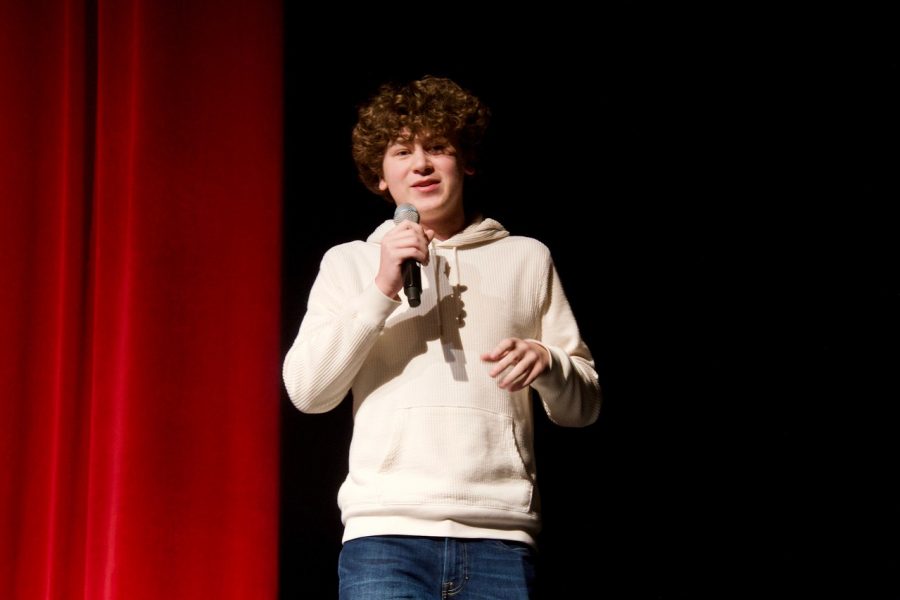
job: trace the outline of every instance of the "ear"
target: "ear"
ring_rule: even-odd
[[[475,169],[470,167],[467,167],[463,169],[464,174],[468,176],[472,176],[476,173]]]
[[[379,179],[378,189],[383,192],[387,190],[388,186],[386,182],[382,177],[381,179]]]

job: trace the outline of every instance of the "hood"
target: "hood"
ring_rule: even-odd
[[[462,248],[508,237],[509,233],[497,220],[488,218],[484,219],[479,217],[462,231],[444,241],[433,240],[432,245],[439,248]],[[383,238],[395,225],[392,220],[386,220],[371,233],[366,241],[379,244]]]

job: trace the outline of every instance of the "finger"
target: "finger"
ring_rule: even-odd
[[[522,373],[517,377],[513,377],[514,373],[511,373],[507,376],[509,380],[508,381],[504,380],[503,385],[499,387],[504,387],[512,392],[517,392],[526,388],[531,385],[540,373],[540,366],[536,363],[527,368],[522,370]]]
[[[500,382],[500,387],[512,391],[516,391],[524,388],[531,368],[526,361],[515,364],[503,378]]]
[[[526,366],[518,367],[521,357],[517,354],[511,352],[504,357],[495,365],[491,371],[491,376],[495,377],[506,370],[511,368],[520,373],[525,369]],[[506,376],[509,377],[509,372]]]
[[[427,254],[428,247],[430,242],[430,238],[422,228],[416,224],[410,224],[406,226],[399,226],[393,237],[393,243],[405,247],[414,247],[419,249],[423,254]],[[432,231],[432,238],[434,234]]]
[[[515,347],[514,339],[508,338],[503,340],[492,350],[482,355],[482,360],[487,360],[494,361],[498,360]]]
[[[424,232],[420,225],[406,221],[395,226],[385,237],[386,240],[390,238],[397,240],[415,240],[426,239]]]
[[[522,376],[522,371],[517,367],[511,369],[499,380],[498,384],[501,389],[505,389],[509,387],[516,382],[518,378]]]
[[[390,251],[390,255],[391,259],[395,264],[400,265],[408,259],[412,259],[421,263],[426,259],[427,254],[415,246],[399,246]]]
[[[514,366],[515,362],[514,358],[509,355],[504,356],[503,358],[494,359],[498,361],[492,368],[489,373],[490,377],[495,377],[504,372],[508,367]]]
[[[534,364],[526,376],[511,386],[509,387],[510,391],[518,391],[531,385],[540,373],[540,367],[538,364]]]
[[[395,256],[400,262],[408,258],[414,258],[421,263],[426,260],[428,255],[428,247],[418,235],[411,231],[400,232],[392,238],[385,248]]]

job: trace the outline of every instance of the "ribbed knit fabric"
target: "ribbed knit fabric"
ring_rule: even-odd
[[[283,377],[291,400],[302,412],[317,413],[333,409],[352,390],[354,422],[347,477],[337,495],[345,527],[344,541],[360,536],[393,534],[510,539],[534,544],[540,525],[533,442],[533,417],[529,389],[513,393],[499,388],[480,356],[508,337],[537,340],[551,352],[552,366],[533,383],[549,418],[559,425],[579,427],[596,421],[602,400],[592,356],[581,338],[547,247],[532,238],[511,236],[496,220],[479,220],[448,240],[431,242],[429,265],[423,266],[421,304],[415,308],[384,296],[373,283],[380,259],[380,240],[395,224],[387,220],[364,242],[351,242],[331,248],[323,258],[297,338],[284,360]]]

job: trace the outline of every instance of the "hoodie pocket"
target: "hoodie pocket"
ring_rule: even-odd
[[[399,409],[395,412],[388,450],[379,467],[380,493],[382,503],[403,503],[458,504],[523,512],[530,511],[534,484],[521,458],[513,419],[505,415],[468,407],[414,407]]]

